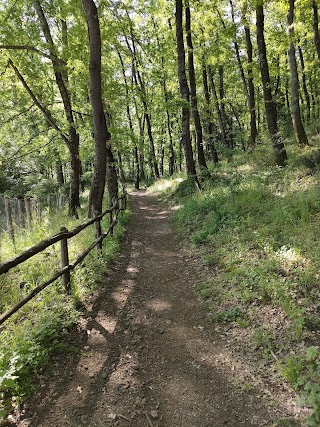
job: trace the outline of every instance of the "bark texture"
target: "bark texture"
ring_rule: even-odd
[[[238,66],[240,75],[242,82],[245,95],[249,103],[249,95],[247,82],[244,71],[243,66],[241,61],[239,45],[237,41],[236,31],[236,27],[234,9],[233,1],[229,0],[230,7],[231,9],[231,13],[233,25],[235,29],[235,33],[234,35],[233,42],[235,50]]]
[[[293,25],[294,19],[294,12],[295,0],[289,0],[289,8],[287,17],[287,21],[289,41],[288,56],[288,60],[290,71],[291,93],[291,113],[292,121],[296,139],[298,144],[305,145],[308,143],[307,137],[302,120],[300,108],[299,95],[299,83],[297,65],[295,47],[293,40],[294,34],[294,29]]]
[[[134,148],[134,161],[135,169],[134,167],[135,173],[135,188],[138,189],[140,188],[140,173],[139,160],[138,149],[137,144],[135,140],[133,124],[130,110],[129,99],[129,93],[127,77],[125,71],[124,63],[120,51],[118,51],[118,55],[120,60],[123,77],[125,85],[126,97],[126,106],[127,116],[129,124],[130,134],[131,140],[133,144]]]
[[[178,59],[178,74],[180,93],[183,100],[182,113],[182,143],[184,148],[186,163],[186,171],[189,176],[196,176],[196,172],[190,134],[190,114],[189,91],[186,74],[185,63],[185,52],[183,38],[183,28],[182,21],[183,11],[182,0],[176,0],[176,14],[175,12],[176,30],[177,51]]]
[[[278,166],[285,166],[287,162],[287,156],[285,148],[278,131],[277,114],[276,106],[272,96],[269,69],[267,59],[266,47],[264,35],[264,11],[262,5],[257,5],[256,10],[256,19],[257,41],[259,56],[259,61],[262,80],[266,117],[268,129],[274,152],[275,162]]]
[[[195,70],[194,64],[193,47],[191,29],[191,16],[189,4],[189,0],[187,0],[186,3],[185,13],[186,17],[186,37],[188,49],[188,68],[189,74],[190,90],[192,111],[195,129],[196,135],[196,143],[198,158],[198,164],[200,168],[207,169],[203,146],[203,134],[199,111],[198,109],[197,92]]]
[[[102,98],[101,75],[101,39],[99,22],[97,9],[93,0],[82,0],[87,22],[90,48],[90,62],[89,66],[90,76],[90,97],[93,115],[93,123],[95,143],[95,159],[94,172],[89,197],[89,216],[102,213],[102,205],[106,178],[107,158],[107,141],[110,137],[107,127]],[[109,189],[110,203],[115,194]],[[113,160],[113,156],[109,149],[109,162]],[[114,184],[111,181],[109,185]]]
[[[161,80],[163,91],[166,109],[167,125],[168,134],[169,138],[169,175],[172,176],[175,170],[175,157],[173,141],[172,132],[172,127],[170,114],[168,106],[169,101],[169,97],[166,80],[167,78],[165,71],[165,61],[163,53],[161,47],[159,37],[159,28],[154,18],[152,18],[153,23],[155,30],[156,37],[159,50],[161,53],[161,65],[162,67]]]
[[[57,50],[53,40],[48,22],[39,0],[33,0],[33,4],[42,27],[42,30],[47,43],[54,72],[55,78],[63,103],[65,113],[69,126],[67,145],[70,155],[71,170],[70,183],[70,214],[77,216],[76,210],[80,205],[80,200],[79,196],[80,190],[80,169],[79,146],[79,134],[77,134],[73,113],[70,94],[67,88],[67,71],[61,60],[57,57]],[[66,26],[64,29],[64,40],[66,36]]]
[[[208,138],[209,151],[210,151],[212,159],[214,163],[218,163],[219,161],[218,154],[215,148],[214,141],[214,126],[212,121],[210,103],[210,95],[208,83],[208,78],[207,69],[204,61],[203,59],[202,68],[202,72],[203,86],[206,103],[206,110],[205,121],[207,130]]]
[[[311,121],[311,101],[310,96],[307,85],[307,80],[306,76],[304,59],[303,52],[301,46],[298,46],[298,49],[301,67],[302,73],[302,85],[306,104],[307,108],[307,121]]]
[[[255,98],[255,91],[253,77],[253,48],[251,38],[251,33],[250,29],[249,24],[246,17],[246,10],[244,9],[243,11],[244,25],[246,45],[247,57],[248,65],[247,69],[248,91],[248,104],[250,112],[250,141],[251,145],[255,145],[258,132],[257,129],[257,124]]]
[[[319,28],[319,24],[318,9],[317,0],[313,0],[312,2],[313,14],[313,25],[314,41],[318,58],[318,59],[320,63],[320,41]]]
[[[208,66],[208,75],[210,83],[211,91],[214,101],[218,118],[221,135],[221,137],[223,144],[227,146],[228,144],[228,137],[227,133],[226,124],[220,108],[219,100],[217,94],[214,78],[212,70],[210,66]]]
[[[128,48],[131,53],[132,57],[132,71],[135,83],[139,89],[140,98],[144,108],[145,122],[146,120],[148,139],[149,137],[149,143],[150,165],[153,170],[155,177],[158,178],[160,177],[159,169],[157,159],[154,142],[153,135],[151,118],[148,105],[147,94],[143,77],[139,69],[139,62],[131,20],[130,21],[130,31],[132,46],[130,44],[127,37],[125,37],[126,43]]]

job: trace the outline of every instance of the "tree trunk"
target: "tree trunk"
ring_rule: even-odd
[[[196,176],[196,172],[190,134],[190,125],[189,90],[186,76],[185,61],[185,54],[183,38],[182,14],[182,0],[176,0],[176,11],[175,15],[176,25],[176,38],[177,44],[178,66],[178,74],[180,93],[184,102],[182,108],[182,143],[184,148],[186,163],[186,171],[189,176]]]
[[[275,162],[278,166],[285,166],[287,162],[287,156],[285,148],[278,131],[277,116],[276,106],[272,97],[269,70],[267,59],[266,47],[264,35],[264,13],[262,5],[256,5],[256,18],[257,40],[260,68],[262,80],[265,106],[267,123],[268,129],[274,152]]]
[[[203,59],[202,70],[203,84],[204,92],[206,103],[207,108],[206,109],[206,114],[205,118],[208,136],[209,148],[213,162],[218,164],[219,160],[218,155],[214,145],[214,127],[212,122],[210,106],[210,96],[208,84],[208,79],[206,66]]]
[[[211,89],[211,90],[216,108],[219,123],[221,134],[222,141],[225,146],[228,146],[228,139],[226,127],[226,122],[225,124],[224,119],[221,111],[219,102],[215,85],[214,78],[212,71],[210,66],[208,66],[208,72]]]
[[[172,176],[174,172],[175,164],[175,157],[173,141],[172,132],[172,128],[170,115],[168,107],[168,101],[169,101],[166,83],[166,79],[163,79],[163,85],[164,95],[166,106],[167,125],[169,140],[169,175]],[[162,65],[164,69],[164,60],[162,56]]]
[[[90,63],[89,67],[90,75],[90,96],[92,108],[95,145],[95,159],[94,172],[89,197],[89,217],[102,212],[102,205],[106,178],[107,162],[107,155],[108,159],[109,173],[112,173],[113,161],[112,151],[107,149],[106,141],[110,139],[110,135],[107,128],[106,118],[103,107],[101,81],[101,36],[97,9],[93,0],[82,0],[87,22],[90,48]],[[109,184],[109,190],[110,204],[114,196],[113,189],[110,188],[114,184],[113,180]]]
[[[149,141],[150,154],[152,165],[156,179],[160,177],[160,175],[156,155],[153,136],[151,120],[150,114],[148,106],[147,97],[144,80],[139,70],[139,63],[136,49],[135,42],[132,25],[130,20],[130,29],[132,45],[132,50],[127,37],[125,37],[127,46],[131,53],[132,57],[132,71],[135,83],[139,88],[139,92],[142,104],[143,104],[146,123],[147,125],[147,130]]]
[[[55,166],[57,180],[58,184],[59,187],[63,187],[64,183],[64,177],[62,165],[60,159],[57,154],[55,155],[59,158],[58,159],[56,162],[56,168]]]
[[[293,22],[294,20],[294,8],[295,0],[289,0],[289,9],[287,17],[288,33],[289,38],[288,59],[290,71],[291,91],[291,114],[293,126],[296,138],[298,144],[304,145],[308,144],[308,140],[303,124],[301,116],[300,106],[299,99],[299,85],[297,65],[295,53],[295,47],[293,42],[294,32]]]
[[[166,108],[167,120],[167,124],[169,139],[169,174],[171,177],[174,173],[175,167],[175,156],[173,143],[172,132],[171,121],[169,112],[168,108]]]
[[[246,44],[247,55],[248,65],[247,69],[248,77],[248,102],[250,113],[250,141],[251,145],[255,145],[256,141],[257,133],[256,117],[255,96],[255,92],[253,78],[253,48],[251,40],[251,34],[249,25],[246,17],[245,10],[243,13]]]
[[[164,163],[165,151],[165,147],[162,143],[161,147],[161,151],[160,164],[160,171],[162,177],[164,174]]]
[[[46,18],[39,0],[32,0],[38,17],[41,24],[43,33],[47,43],[54,72],[57,85],[63,102],[65,113],[69,126],[68,148],[69,150],[71,161],[71,172],[70,179],[71,183],[70,188],[70,215],[78,216],[76,210],[80,205],[80,200],[79,196],[80,192],[80,169],[79,146],[79,136],[76,130],[71,103],[71,97],[67,87],[67,73],[66,64],[62,65],[63,62],[56,55],[57,50],[54,44],[49,25]],[[63,31],[67,31],[65,27]]]
[[[110,144],[111,136],[109,132],[107,130],[106,149],[106,169],[107,185],[109,197],[109,201],[110,205],[112,205],[114,201],[118,199],[118,180],[117,171],[115,165],[115,161],[112,149]]]
[[[121,152],[118,148],[117,152],[118,156],[119,168],[120,180],[122,183],[123,185],[126,181],[126,176],[124,170],[122,157]]]
[[[194,63],[193,49],[191,29],[191,17],[189,4],[189,0],[186,0],[186,6],[185,10],[186,20],[186,37],[188,49],[188,66],[190,87],[190,91],[192,111],[195,128],[196,136],[196,143],[198,158],[198,163],[200,168],[207,169],[203,146],[203,134],[199,111],[198,108],[197,93],[195,72]]]
[[[287,118],[291,117],[291,109],[289,95],[289,79],[287,76],[285,83],[285,90],[286,108]],[[291,121],[290,125],[290,129],[291,129],[292,121]]]
[[[298,49],[301,67],[302,73],[302,83],[305,100],[307,107],[307,121],[309,121],[310,123],[311,117],[311,104],[310,95],[307,86],[306,74],[305,69],[305,65],[304,61],[303,52],[301,46],[298,46]]]
[[[138,191],[140,188],[140,172],[139,157],[137,145],[135,143],[134,148],[134,158],[136,174],[135,177],[135,187]]]
[[[140,174],[139,161],[138,150],[134,134],[134,130],[130,111],[129,98],[129,94],[127,78],[125,73],[125,69],[123,60],[120,51],[118,51],[118,55],[120,60],[125,87],[126,95],[126,108],[129,125],[130,131],[130,135],[134,148],[135,169],[136,173],[135,180],[135,188],[139,190],[140,184]]]
[[[236,30],[235,32],[233,42],[236,54],[237,61],[240,75],[242,82],[245,96],[248,101],[248,105],[249,103],[249,95],[247,83],[246,79],[240,56],[240,51],[236,35]],[[233,1],[229,0],[229,2],[231,9],[231,13],[233,25],[236,29],[235,17],[234,14],[234,10]]]
[[[158,48],[161,53],[161,65],[162,69],[161,78],[164,97],[165,103],[167,122],[167,127],[169,139],[169,175],[172,176],[174,172],[175,162],[175,156],[173,143],[172,132],[170,113],[168,108],[168,104],[169,98],[167,89],[165,69],[165,62],[163,52],[162,53],[159,37],[159,28],[153,16],[152,19],[155,31],[158,47]],[[161,159],[161,166],[163,163],[163,159]],[[163,171],[162,174],[163,176]]]
[[[314,41],[318,58],[319,63],[320,61],[320,43],[319,26],[319,22],[318,11],[317,0],[313,0],[312,2],[313,14],[313,25]]]
[[[144,166],[144,135],[145,117],[143,114],[142,118],[139,114],[138,106],[135,97],[133,97],[133,100],[135,108],[136,115],[139,126],[139,137],[140,157],[138,151],[138,147],[137,145],[138,162],[137,162],[139,166],[139,182],[145,180],[146,176]],[[137,184],[137,180],[136,178],[136,182]]]
[[[224,80],[224,67],[223,65],[219,65],[218,69],[219,73],[219,89],[220,107],[221,115],[224,126],[227,145],[231,149],[233,145],[233,142],[230,136],[228,120],[225,107],[225,101]]]
[[[149,139],[150,155],[151,160],[153,168],[155,175],[156,178],[159,178],[160,176],[156,155],[153,137],[152,127],[151,123],[151,119],[149,113],[145,110],[145,119],[147,126],[147,131]],[[145,105],[145,109],[147,108],[146,103]]]

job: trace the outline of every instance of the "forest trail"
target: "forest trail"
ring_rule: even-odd
[[[154,196],[142,191],[131,194],[133,214],[128,227],[128,233],[125,249],[107,278],[105,290],[100,292],[86,307],[88,314],[82,328],[73,338],[73,345],[82,351],[66,355],[63,360],[53,362],[50,376],[47,372],[40,381],[38,393],[18,425],[22,427],[113,427],[170,427],[271,426],[274,411],[269,411],[266,402],[259,399],[254,391],[244,391],[232,381],[235,373],[225,368],[219,361],[223,352],[223,343],[208,320],[205,308],[198,300],[193,287],[201,278],[202,270],[194,256],[183,249],[170,224],[171,212],[163,207]]]

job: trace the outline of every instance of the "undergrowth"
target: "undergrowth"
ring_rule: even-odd
[[[81,303],[87,295],[103,283],[107,266],[115,257],[119,250],[129,214],[127,210],[119,219],[119,224],[114,228],[114,237],[108,237],[104,240],[102,254],[98,256],[95,248],[73,272],[71,278],[71,295],[67,295],[60,280],[56,281],[30,301],[1,327],[0,340],[0,422],[11,412],[18,409],[23,401],[31,396],[38,374],[47,364],[53,352],[64,350],[63,337],[77,322],[81,313]],[[60,269],[60,243],[57,243],[7,273],[0,276],[0,312],[4,312],[24,297],[35,287],[51,277],[56,270]],[[46,238],[56,234],[62,226],[71,229],[87,219],[85,210],[80,212],[80,219],[69,218],[66,211],[53,213],[49,211],[42,213],[41,220],[35,219],[29,229],[19,230],[15,237],[15,246],[11,241],[9,236],[5,234],[1,235],[0,245],[1,249],[1,262]],[[94,226],[90,226],[69,241],[69,258],[71,262],[91,244],[94,239]],[[108,215],[102,222],[102,229],[106,230],[108,226]]]
[[[251,330],[243,335],[249,348],[264,361],[265,365],[278,372],[303,398],[306,404],[312,408],[312,414],[308,420],[308,427],[320,426],[320,293],[319,282],[320,260],[320,188],[319,149],[316,145],[312,147],[289,147],[289,167],[279,168],[272,165],[263,147],[257,149],[251,153],[238,153],[227,161],[211,167],[210,177],[202,181],[202,192],[194,191],[188,180],[178,183],[175,178],[172,188],[168,183],[162,185],[172,202],[177,205],[174,220],[176,226],[202,255],[203,261],[212,273],[212,279],[198,285],[198,292],[206,302],[213,322],[227,323],[237,329],[242,340],[241,331]],[[161,183],[155,190],[161,192]]]

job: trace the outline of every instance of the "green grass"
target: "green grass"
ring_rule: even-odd
[[[55,351],[64,348],[62,339],[65,333],[77,323],[80,315],[79,307],[86,296],[103,283],[108,264],[115,258],[121,247],[121,241],[129,215],[127,210],[115,228],[113,237],[108,237],[104,240],[102,255],[98,256],[94,248],[81,265],[77,267],[72,274],[71,283],[72,290],[71,295],[67,295],[62,285],[61,280],[57,280],[28,303],[3,325],[0,336],[0,422],[10,412],[18,408],[24,400],[30,397],[39,371],[48,363],[50,355]],[[3,312],[14,305],[35,287],[52,276],[55,271],[61,268],[60,263],[60,248],[58,243],[16,267],[6,274],[0,276],[0,312]],[[55,213],[47,211],[40,220],[34,220],[31,229],[21,230],[16,235],[16,243],[14,247],[8,235],[1,235],[1,261],[7,259],[40,241],[57,233],[63,225],[69,229],[86,220],[86,210],[80,211],[80,219],[76,220],[68,217],[66,211]],[[69,257],[71,262],[91,244],[94,239],[94,229],[91,225],[69,241]],[[106,230],[108,226],[108,216],[102,222],[102,229]]]
[[[233,323],[239,328],[252,328],[252,344],[260,358],[269,366],[276,368],[283,378],[304,396],[306,401],[313,409],[313,414],[309,420],[309,426],[320,425],[319,352],[313,359],[306,362],[309,347],[314,343],[314,331],[320,331],[319,301],[320,297],[319,279],[320,263],[320,154],[319,146],[305,147],[288,146],[290,165],[283,169],[273,166],[266,149],[261,146],[251,153],[237,153],[229,160],[211,168],[211,176],[202,183],[202,192],[178,191],[190,188],[188,181],[180,182],[179,187],[174,183],[171,189],[169,180],[161,186],[171,191],[170,201],[177,206],[174,221],[176,227],[203,257],[203,262],[212,269],[212,279],[198,285],[198,293],[205,300],[214,322]],[[274,313],[273,317],[263,316],[269,313]],[[301,367],[307,364],[307,370]]]

